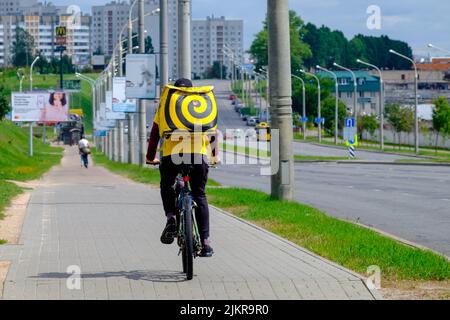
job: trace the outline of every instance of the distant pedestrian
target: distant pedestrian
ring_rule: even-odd
[[[88,140],[83,136],[82,135],[82,139],[78,141],[79,152],[81,159],[81,167],[83,167],[84,166],[87,170],[88,166],[88,156],[91,152],[90,149],[90,145]]]

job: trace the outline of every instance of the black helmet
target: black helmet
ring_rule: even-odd
[[[176,87],[184,87],[189,88],[193,87],[192,81],[189,79],[181,78],[177,80],[174,85]]]

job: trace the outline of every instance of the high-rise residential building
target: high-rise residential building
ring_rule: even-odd
[[[18,15],[22,14],[22,12],[23,8],[30,7],[38,4],[37,0],[0,0],[0,15],[3,16]]]
[[[230,66],[230,58],[224,53],[224,47],[228,47],[233,52],[235,61],[238,65],[243,62],[243,20],[228,20],[223,16],[219,18],[212,16],[204,20],[192,20],[192,71],[196,77],[203,77],[208,70],[215,62],[219,62],[221,65]]]
[[[16,34],[16,28],[21,28],[28,32],[32,37],[34,41],[34,45],[32,51],[34,55],[39,53],[49,59],[58,55],[55,51],[57,44],[56,45],[55,27],[60,25],[67,27],[67,41],[65,54],[72,58],[72,62],[76,65],[81,66],[89,65],[91,53],[90,38],[90,16],[81,15],[75,16],[68,14],[62,14],[60,15],[20,15],[0,16],[0,65],[11,65],[11,47]]]
[[[127,23],[129,16],[130,4],[124,1],[113,1],[101,6],[92,6],[92,45],[94,53],[101,54],[108,56],[112,55],[118,41],[119,35],[123,28]],[[126,34],[126,29],[124,33]]]

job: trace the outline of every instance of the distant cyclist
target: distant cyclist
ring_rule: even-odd
[[[158,146],[161,138],[160,127],[160,118],[163,107],[161,103],[155,116],[150,136],[146,158],[148,164],[156,165],[160,163],[160,170],[161,180],[160,184],[162,201],[167,220],[167,222],[160,239],[163,244],[172,244],[177,234],[176,218],[178,211],[176,204],[176,193],[173,188],[175,179],[180,171],[181,164],[174,163],[173,158],[179,155],[179,141],[174,141],[171,139],[164,139],[162,147],[162,159],[160,160],[156,157]],[[218,157],[217,150],[217,134],[210,137],[205,134],[201,138],[201,143],[197,144],[193,142],[193,148],[189,149],[190,153],[189,157],[192,165],[192,170],[189,175],[193,198],[197,206],[195,213],[202,245],[202,249],[200,253],[200,257],[211,257],[214,253],[210,243],[209,209],[205,190],[208,178],[209,166],[207,160],[208,146],[211,151],[211,162],[216,164]],[[174,86],[180,88],[189,88],[194,87],[190,79],[180,79],[175,82]],[[186,153],[182,158],[186,160]]]
[[[88,156],[91,152],[90,151],[90,145],[88,140],[83,136],[82,135],[82,139],[78,142],[79,153],[81,158],[81,167],[83,167],[84,166],[87,170],[88,166]]]

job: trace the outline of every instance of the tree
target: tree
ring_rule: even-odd
[[[448,102],[445,97],[440,97],[433,101],[435,107],[433,110],[432,119],[433,127],[436,133],[436,139],[435,144],[436,154],[438,145],[439,135],[446,137],[450,134],[450,107]]]
[[[329,135],[334,135],[335,129],[335,98],[330,96],[322,102],[322,107],[321,114],[325,121],[324,128]],[[339,100],[338,105],[338,129],[342,129],[346,115],[346,106],[343,102]]]
[[[388,121],[392,126],[395,132],[398,133],[399,138],[398,143],[399,141],[399,148],[401,144],[401,132],[410,132],[414,125],[414,112],[411,107],[403,107],[398,104],[390,104],[386,106],[386,113]]]
[[[358,127],[359,125],[361,126],[359,131],[362,135],[362,132],[368,132],[372,138],[375,132],[378,128],[379,127],[376,115],[363,115],[358,122]]]
[[[0,87],[0,121],[11,111],[9,102],[7,98],[7,96],[8,96],[5,88],[2,84]]]
[[[226,66],[222,65],[220,61],[214,61],[212,67],[208,68],[208,69],[205,74],[205,78],[212,79],[219,79],[222,77],[220,76],[225,77],[227,70]],[[222,66],[222,74],[221,71],[221,64]]]
[[[25,30],[19,27],[16,27],[16,33],[13,41],[11,50],[12,58],[12,62],[13,66],[18,67],[29,66],[33,55],[34,41],[33,37]]]
[[[304,59],[311,57],[312,55],[310,47],[302,40],[306,33],[304,22],[292,9],[289,13],[290,25],[290,34],[291,56],[291,62],[292,70],[297,70],[302,66]],[[268,30],[267,19],[263,23],[263,30],[257,34],[250,48],[249,52],[256,61],[256,68],[259,69],[260,67],[268,65]]]

